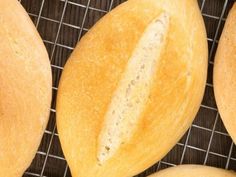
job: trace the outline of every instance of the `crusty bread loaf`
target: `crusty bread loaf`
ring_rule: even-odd
[[[137,174],[161,159],[178,141],[190,125],[199,108],[205,85],[207,70],[207,49],[206,34],[203,21],[196,0],[129,0],[112,11],[96,24],[81,40],[66,65],[63,72],[59,87],[57,105],[57,124],[60,139],[64,153],[74,177],[127,177]]]
[[[30,164],[35,155],[48,120],[50,107],[51,95],[51,72],[50,65],[47,53],[42,41],[29,17],[23,8],[17,0],[0,0],[0,177],[21,177],[26,169]]]
[[[236,173],[229,171],[217,168],[204,166],[198,165],[182,165],[180,166],[174,167],[163,170],[152,175],[149,177],[236,177]]]
[[[222,34],[219,43],[215,59],[214,72],[214,89],[216,100],[220,115],[227,130],[233,139],[234,143],[236,143],[236,3],[235,3],[228,17]]]

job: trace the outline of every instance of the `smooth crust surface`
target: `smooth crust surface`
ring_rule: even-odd
[[[65,156],[69,164],[73,177],[105,177],[109,176],[116,177],[127,177],[132,176],[144,170],[162,158],[177,142],[191,124],[199,108],[203,95],[205,86],[207,69],[207,45],[205,28],[196,0],[138,0],[130,0],[118,7],[97,23],[82,39],[71,56],[64,69],[60,83],[57,102],[57,123],[59,136]],[[105,116],[111,103],[115,99],[114,94],[120,85],[120,81],[124,76],[128,64],[145,30],[150,24],[155,19],[163,13],[168,13],[170,22],[162,54],[159,58],[148,98],[143,111],[135,121],[135,130],[132,135],[121,144],[110,157],[99,163],[98,152],[100,141],[99,136],[104,128]]]
[[[215,59],[214,72],[214,89],[216,100],[220,115],[227,130],[235,143],[236,143],[236,3],[235,3],[227,18],[226,22],[218,47]]]
[[[172,167],[161,171],[154,174],[148,177],[236,177],[236,173],[229,171],[217,168],[204,166],[198,165],[182,165],[180,166]]]
[[[30,164],[35,155],[39,145],[48,120],[51,100],[51,88],[52,82],[50,65],[47,53],[42,41],[29,17],[23,8],[17,0],[0,0],[0,70],[0,177],[21,177],[26,169]]]

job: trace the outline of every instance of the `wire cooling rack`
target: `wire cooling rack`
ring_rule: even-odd
[[[20,0],[30,16],[43,39],[50,57],[53,76],[53,98],[49,123],[42,140],[41,144],[35,157],[31,165],[24,174],[24,177],[70,177],[71,175],[65,159],[62,152],[57,133],[55,121],[55,103],[59,79],[65,63],[67,59],[73,50],[77,42],[94,24],[98,20],[108,12],[126,0]],[[236,148],[226,131],[217,110],[213,92],[212,78],[212,74],[214,63],[214,57],[218,42],[220,36],[229,10],[232,6],[235,0],[198,0],[199,4],[207,29],[209,49],[209,66],[208,77],[205,94],[201,107],[192,126],[174,148],[169,152],[167,156],[153,166],[136,177],[144,177],[158,170],[172,166],[189,163],[196,164],[200,164],[236,170]]]

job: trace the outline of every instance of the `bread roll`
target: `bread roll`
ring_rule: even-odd
[[[214,89],[216,100],[220,115],[227,130],[233,139],[234,143],[236,143],[236,3],[235,3],[228,17],[221,37],[219,43],[215,59],[213,83],[214,83]]]
[[[50,107],[51,95],[51,88],[52,82],[50,65],[47,53],[42,41],[29,17],[23,8],[17,0],[0,0],[0,177],[21,177],[26,169],[30,164],[35,155],[39,145],[48,120]]]
[[[203,95],[207,72],[207,43],[203,20],[196,0],[129,0],[115,9],[103,18],[83,37],[65,66],[59,86],[57,105],[57,123],[59,136],[65,156],[69,164],[73,177],[127,177],[132,176],[144,170],[162,158],[177,142],[189,127],[198,111]]]
[[[173,167],[163,170],[152,175],[149,177],[236,177],[236,173],[234,173],[234,172],[216,168],[212,167],[203,166],[199,165],[180,165],[182,166]]]

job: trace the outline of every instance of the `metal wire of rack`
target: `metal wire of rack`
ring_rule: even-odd
[[[94,23],[116,6],[126,0],[102,0],[98,1],[94,0],[19,0],[27,11],[39,32],[42,37],[50,57],[53,76],[53,98],[49,123],[44,135],[36,156],[31,165],[25,173],[23,177],[70,177],[71,175],[67,164],[62,152],[57,133],[55,119],[55,102],[59,79],[65,63],[75,46],[78,40],[91,28]],[[215,103],[213,91],[212,78],[212,74],[214,63],[214,57],[218,42],[221,33],[229,10],[232,6],[235,0],[198,0],[199,4],[207,29],[209,49],[209,64],[208,77],[205,94],[201,107],[193,124],[184,136],[179,142],[162,160],[136,177],[144,177],[154,172],[167,167],[186,163],[201,164],[236,170],[236,148],[223,125]]]

